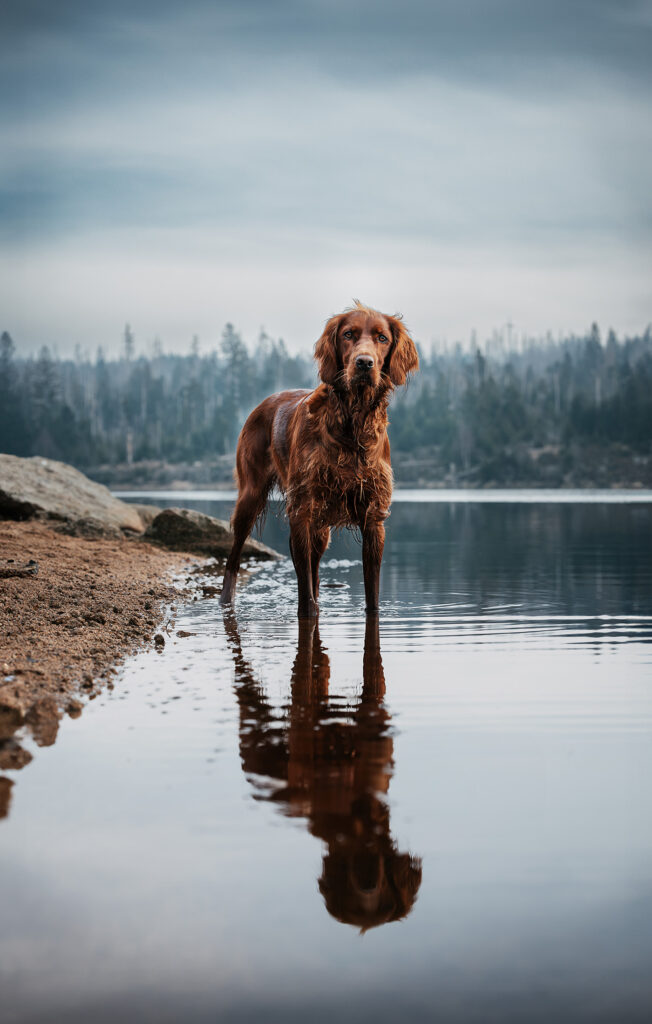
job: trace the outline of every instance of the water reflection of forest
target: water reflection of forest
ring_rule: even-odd
[[[407,599],[416,604],[428,593],[426,604],[469,601],[481,608],[497,602],[522,604],[526,608],[579,615],[612,614],[649,614],[652,589],[652,504],[591,504],[444,502],[394,502],[387,525],[387,541],[382,572],[381,599],[396,601]],[[264,539],[282,551],[287,550],[286,525],[281,514],[269,516],[265,526]],[[359,543],[346,532],[335,538],[325,557],[326,564],[330,556],[360,558]],[[211,503],[212,514],[226,516],[229,511],[224,503]]]
[[[479,604],[496,599],[548,606],[568,614],[649,613],[652,576],[652,546],[649,541],[652,524],[652,507],[647,505],[570,504],[395,504],[392,510],[392,525],[412,574],[445,601],[454,593],[466,594]],[[403,570],[396,563],[384,579],[384,592],[389,597]]]
[[[369,619],[366,625],[362,691],[354,704],[329,694],[330,662],[315,621],[300,621],[297,651],[291,674],[291,704],[279,708],[272,705],[244,655],[236,618],[231,612],[224,619],[235,668],[235,685],[239,711],[240,751],[242,766],[258,797],[272,801],[288,816],[305,818],[309,832],[325,843],[319,887],[329,913],[339,921],[365,930],[409,915],[421,882],[421,861],[408,852],[401,852],[391,833],[389,807],[386,799],[393,767],[393,740],[390,728],[390,715],[384,703],[385,683],[377,619]]]

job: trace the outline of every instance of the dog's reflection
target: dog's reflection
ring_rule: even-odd
[[[393,742],[389,728],[391,719],[384,705],[385,681],[379,642],[378,619],[369,618],[366,625],[362,693],[353,708],[350,701],[329,697],[330,662],[320,640],[317,621],[300,621],[298,647],[292,672],[290,707],[273,708],[244,656],[235,616],[230,612],[225,615],[225,626],[235,665],[236,694],[240,710],[240,751],[243,767],[259,798],[276,801],[287,815],[307,818],[309,831],[326,844],[319,887],[331,916],[363,930],[407,916],[414,904],[422,876],[421,861],[408,853],[401,853],[391,835],[389,809],[384,797],[388,790],[393,764]]]

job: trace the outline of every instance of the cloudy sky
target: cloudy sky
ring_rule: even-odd
[[[482,337],[512,321],[516,331],[582,330],[593,320],[621,331],[641,330],[652,318],[652,0],[184,0],[2,0],[0,24],[0,329],[8,329],[22,352],[53,343],[62,355],[80,345],[117,351],[125,321],[131,322],[141,351],[158,335],[166,350],[187,350],[194,333],[210,348],[228,319],[253,340],[262,326],[296,350],[311,347],[326,317],[357,297],[388,312],[401,311],[419,340],[467,338],[474,327]]]

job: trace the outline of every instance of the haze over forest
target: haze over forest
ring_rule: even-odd
[[[619,339],[612,330],[604,339],[595,324],[581,336],[518,340],[499,332],[482,344],[443,346],[420,350],[421,368],[407,388],[397,389],[390,409],[390,434],[398,483],[418,485],[652,485],[652,330]],[[314,387],[318,381],[312,356],[290,354],[284,342],[263,333],[249,346],[230,322],[217,345],[204,352],[197,337],[186,355],[164,353],[161,346],[150,356],[138,354],[133,331],[125,326],[121,358],[107,359],[100,348],[92,360],[80,350],[75,359],[56,359],[46,345],[36,357],[22,357],[8,331],[0,337],[0,451],[22,456],[37,455],[68,461],[106,483],[144,486],[181,480],[191,484],[230,484],[238,431],[252,407],[270,392],[295,387]]]

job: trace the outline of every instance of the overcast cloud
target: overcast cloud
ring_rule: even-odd
[[[651,73],[652,2],[473,0],[469,2],[274,0],[103,3],[5,1],[0,18],[0,174],[1,322],[24,352],[49,342],[65,353],[75,346],[117,348],[124,322],[130,320],[142,349],[158,335],[167,349],[186,349],[194,332],[210,347],[229,318],[252,339],[262,325],[297,349],[312,345],[326,316],[358,297],[387,311],[402,310],[420,340],[466,338],[474,327],[482,336],[512,320],[519,331],[582,330],[594,319],[623,331],[641,330],[652,318]]]

